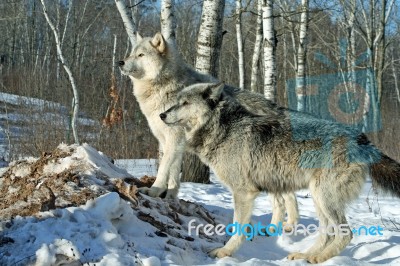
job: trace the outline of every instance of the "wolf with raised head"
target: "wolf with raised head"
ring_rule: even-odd
[[[163,155],[160,162],[156,180],[151,188],[142,188],[141,191],[151,196],[155,197],[165,194],[165,198],[173,198],[177,196],[179,188],[179,176],[181,168],[182,158],[185,148],[184,129],[179,127],[169,127],[159,119],[159,115],[177,102],[177,95],[184,87],[201,82],[216,82],[215,78],[198,72],[183,62],[174,47],[167,42],[159,32],[152,38],[137,36],[137,44],[133,49],[131,55],[119,63],[122,73],[130,77],[133,83],[133,92],[140,106],[141,110],[147,119],[152,132],[159,142]],[[273,215],[271,223],[277,223],[284,220],[285,206],[288,214],[287,224],[296,224],[298,219],[297,201],[294,193],[285,193],[281,195],[272,196],[273,208]],[[252,93],[248,91],[242,91],[231,87],[228,93],[237,98],[250,112],[257,114],[268,114],[275,111],[275,105],[260,94]]]
[[[306,253],[294,253],[289,255],[288,259],[306,259],[312,263],[320,263],[340,253],[352,239],[352,233],[345,216],[345,208],[350,201],[358,196],[367,176],[370,175],[375,185],[395,195],[400,197],[400,164],[385,155],[371,144],[366,136],[346,127],[302,113],[281,108],[275,108],[267,115],[257,115],[248,111],[238,100],[230,96],[223,84],[204,83],[190,86],[178,93],[178,103],[159,115],[161,120],[172,127],[184,127],[187,150],[197,155],[203,162],[211,167],[219,179],[229,187],[233,194],[234,204],[234,222],[244,225],[250,222],[254,200],[261,191],[271,192],[275,194],[290,193],[300,189],[310,189],[319,219],[320,226],[326,227],[340,224],[340,232],[321,233],[315,244]],[[211,255],[219,257],[229,256],[236,251],[244,240],[246,236],[236,234],[231,237],[224,247],[211,251]]]

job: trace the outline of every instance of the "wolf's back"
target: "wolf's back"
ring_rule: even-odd
[[[400,164],[385,154],[381,154],[380,161],[372,164],[371,167],[371,175],[373,182],[373,184],[377,186],[385,191],[398,197],[400,197]]]

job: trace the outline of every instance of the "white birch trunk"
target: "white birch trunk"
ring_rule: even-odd
[[[305,65],[307,46],[306,48],[307,42],[308,18],[308,14],[309,0],[302,0],[302,4],[301,9],[302,9],[300,21],[299,38],[299,42],[297,56],[296,82],[297,102],[297,111],[305,111],[305,100],[306,88]]]
[[[385,57],[387,45],[386,40],[386,30],[387,22],[394,4],[394,0],[391,0],[387,7],[388,0],[382,0],[381,5],[381,12],[379,24],[378,31],[377,35],[374,41],[374,47],[376,47],[377,65],[376,70],[377,80],[378,100],[378,104],[381,100],[382,93],[383,87],[383,73],[385,69]]]
[[[356,0],[340,0],[344,10],[344,26],[347,32],[347,46],[346,50],[347,54],[346,53],[347,59],[347,75],[348,81],[349,86],[345,85],[347,98],[347,103],[351,108],[355,105],[350,99],[348,92],[355,92],[356,88],[356,70],[355,72],[356,58],[355,27],[356,4]],[[347,121],[353,123],[356,121]]]
[[[288,76],[288,56],[288,46],[287,42],[288,42],[287,38],[287,34],[288,33],[284,32],[282,37],[283,57],[284,58],[283,63],[283,79],[285,82],[285,87],[283,91],[283,98],[285,103],[289,103],[287,95],[288,95],[288,91],[287,82],[286,83]],[[285,19],[282,15],[281,17],[281,21],[282,25],[285,25]]]
[[[398,80],[396,68],[394,62],[395,62],[394,53],[394,49],[392,44],[391,54],[392,52],[392,59],[391,64],[393,79],[394,77],[394,82],[396,93],[398,103],[400,103],[400,93]]]
[[[197,45],[196,70],[216,76],[218,67],[219,56],[222,43],[222,35],[223,13],[225,5],[225,0],[204,0],[203,5],[201,24],[198,36]],[[181,182],[186,182],[209,183],[209,168],[203,164],[201,162],[195,155],[189,154],[185,154],[183,162]]]
[[[113,77],[115,73],[116,63],[115,63],[117,44],[117,36],[118,35],[114,34],[114,42],[113,46],[112,59],[112,73]]]
[[[236,25],[235,23],[236,29],[238,53],[238,60],[239,80],[239,88],[244,89],[245,78],[244,61],[243,43],[242,32],[242,18],[241,20],[242,14],[242,5],[241,0],[236,0]]]
[[[258,14],[257,15],[256,36],[254,48],[252,61],[251,82],[251,91],[256,92],[257,90],[257,80],[259,69],[259,60],[260,56],[263,34],[262,21],[263,23],[262,16],[262,4],[263,0],[257,0],[257,10]]]
[[[264,57],[264,96],[271,101],[275,101],[276,89],[276,44],[274,24],[273,11],[273,0],[264,0],[262,8],[263,12],[263,31],[264,51],[263,49]]]
[[[197,51],[196,62],[195,66],[198,71],[216,76],[217,72],[220,50],[222,42],[222,30],[223,12],[225,4],[225,0],[204,0],[203,5],[202,16],[201,20],[202,22],[200,26],[197,43]]]
[[[176,35],[175,37],[176,22],[173,9],[174,9],[174,0],[161,0],[161,12],[160,16],[161,28],[161,32],[165,40],[171,45],[175,47],[176,47]],[[161,161],[163,155],[163,151],[161,146],[159,146],[159,161]]]
[[[162,0],[161,3],[161,32],[165,39],[171,44],[175,46],[176,46],[176,35],[175,37],[176,22],[173,10],[174,8],[174,0]]]
[[[356,75],[355,71],[356,61],[356,50],[355,29],[355,24],[354,26],[356,11],[356,0],[351,0],[350,3],[350,12],[348,22],[348,42],[350,46],[349,52],[348,61],[349,66],[348,67],[349,71],[351,71],[351,80],[354,84],[356,81]]]
[[[135,47],[136,43],[136,28],[134,24],[133,20],[130,14],[131,14],[128,10],[126,5],[125,0],[115,0],[116,5],[119,12],[123,21],[125,29],[128,35],[132,47]]]
[[[369,55],[368,58],[368,62],[366,86],[366,93],[367,91],[366,97],[371,94],[372,88],[374,85],[373,80],[374,80],[373,76],[374,74],[372,69],[374,68],[374,57],[373,40],[375,32],[373,25],[374,25],[374,17],[375,7],[373,3],[375,1],[369,0],[369,15],[367,14],[367,10],[364,1],[360,1],[362,7],[361,11],[364,19],[365,27],[365,36],[364,36],[367,47],[367,51]],[[369,108],[367,98],[363,108],[364,119],[363,117],[363,133],[367,129],[368,125],[367,113]]]
[[[46,6],[44,0],[41,0],[45,17],[48,24],[52,30],[55,37],[57,51],[57,55],[63,66],[68,75],[71,84],[73,95],[73,104],[72,108],[73,110],[71,122],[71,127],[73,132],[74,142],[79,145],[79,141],[77,129],[77,121],[79,109],[79,98],[78,91],[74,77],[71,70],[67,64],[62,52],[59,34],[57,29],[52,22],[48,15]]]

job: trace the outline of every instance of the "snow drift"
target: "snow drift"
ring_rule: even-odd
[[[156,265],[160,263],[159,258],[165,258],[170,251],[181,260],[185,260],[186,252],[195,253],[207,260],[207,252],[211,242],[222,242],[206,235],[188,236],[187,224],[189,220],[195,219],[200,223],[216,223],[215,218],[199,205],[183,200],[168,200],[156,199],[137,194],[137,187],[146,184],[116,166],[105,155],[86,144],[80,146],[62,144],[50,153],[45,153],[38,159],[27,159],[11,163],[0,179],[0,231],[0,265],[81,265],[86,263],[90,265],[126,265],[147,264]],[[147,176],[144,181],[151,185]]]

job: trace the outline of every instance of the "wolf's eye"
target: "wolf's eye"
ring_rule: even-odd
[[[139,57],[143,57],[144,55],[144,53],[140,53],[138,56]]]
[[[189,104],[188,101],[185,101],[180,105],[184,106]]]

